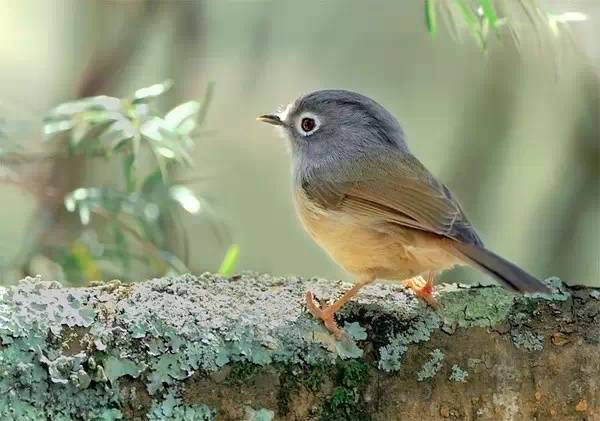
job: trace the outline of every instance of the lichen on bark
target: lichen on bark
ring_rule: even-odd
[[[583,416],[600,418],[600,360],[600,295],[597,289],[568,288],[555,278],[547,281],[555,293],[551,296],[517,297],[497,287],[446,285],[435,290],[442,308],[436,312],[422,305],[400,286],[389,284],[367,286],[338,316],[348,335],[345,341],[337,341],[303,309],[302,295],[309,288],[322,300],[334,298],[345,286],[342,282],[251,274],[228,278],[205,274],[196,277],[189,275],[130,284],[113,282],[90,288],[62,288],[56,283],[30,277],[14,287],[0,288],[0,418],[5,419],[228,419],[399,419],[399,414],[436,418],[477,416],[513,419],[556,415],[568,420]]]

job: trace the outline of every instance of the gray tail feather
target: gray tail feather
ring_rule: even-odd
[[[534,277],[510,262],[490,251],[480,246],[465,243],[455,242],[454,246],[473,265],[494,277],[502,286],[511,291],[523,293],[527,292],[550,293],[549,288],[540,281]]]

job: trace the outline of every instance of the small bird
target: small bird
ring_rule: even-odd
[[[382,106],[366,96],[346,90],[320,90],[301,96],[280,112],[258,116],[257,120],[277,126],[289,143],[292,160],[293,194],[298,216],[310,236],[344,269],[355,277],[355,284],[331,305],[322,308],[310,291],[305,294],[307,309],[339,339],[343,336],[334,319],[335,313],[364,286],[378,280],[397,280],[414,291],[416,295],[434,307],[438,306],[432,295],[434,274],[458,265],[471,265],[491,275],[504,287],[515,292],[549,292],[543,283],[520,268],[485,248],[480,238],[449,189],[437,180],[409,150],[403,130],[395,117]]]

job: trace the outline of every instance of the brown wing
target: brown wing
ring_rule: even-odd
[[[333,168],[313,170],[309,177],[303,181],[303,186],[308,196],[324,207],[348,211],[358,215],[378,221],[396,224],[430,232],[469,244],[482,245],[480,238],[467,219],[459,204],[444,185],[438,182],[414,156],[405,154],[396,154],[379,157],[375,160],[367,158],[337,166],[334,173]]]

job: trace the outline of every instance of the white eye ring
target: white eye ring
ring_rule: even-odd
[[[304,112],[297,118],[296,123],[296,128],[297,132],[303,136],[309,136],[315,132],[320,128],[321,123],[319,118],[315,114],[308,112]]]

